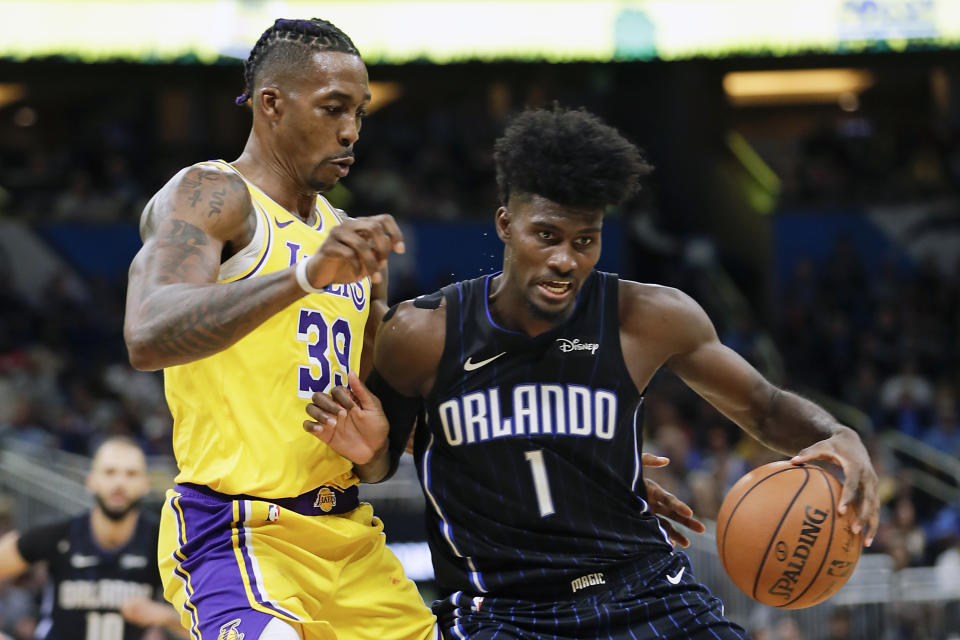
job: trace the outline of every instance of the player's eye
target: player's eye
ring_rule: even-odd
[[[548,231],[539,231],[538,233],[538,237],[542,240],[547,241],[551,240],[554,237],[552,232]]]
[[[330,105],[323,107],[324,110],[333,115],[339,115],[343,110],[342,106],[337,105]]]
[[[588,236],[582,236],[584,237],[577,238],[575,242],[579,247],[583,248],[589,246],[593,243],[593,238]]]
[[[366,108],[359,108],[356,113],[356,117],[359,119],[362,119],[368,116],[368,112]]]

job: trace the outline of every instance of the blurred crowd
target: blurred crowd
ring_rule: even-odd
[[[960,478],[924,457],[960,459],[960,368],[960,260],[949,267],[925,257],[908,266],[892,261],[870,274],[853,242],[839,241],[826,261],[801,260],[794,264],[789,282],[772,296],[770,313],[715,318],[723,341],[764,370],[771,338],[787,376],[778,382],[802,392],[822,394],[856,410],[881,481],[881,530],[870,552],[889,554],[895,567],[936,566],[946,582],[960,577]],[[13,288],[7,256],[0,254],[0,447],[41,445],[87,456],[106,437],[125,434],[138,440],[150,455],[170,456],[172,421],[164,401],[161,374],[134,371],[127,362],[122,337],[124,280],[81,280],[67,273],[28,295]],[[37,142],[28,133],[38,114],[15,110],[19,135],[0,135],[0,216],[33,223],[135,223],[146,199],[182,165],[216,155],[214,143],[166,146],[153,130],[157,117],[139,99],[120,96],[109,108],[73,113],[76,131]],[[457,220],[491,214],[496,204],[491,149],[506,110],[463,99],[445,107],[433,101],[428,113],[412,113],[423,105],[399,102],[379,112],[357,147],[358,165],[346,184],[330,195],[335,203],[356,214],[391,212],[401,219]],[[889,127],[881,120],[845,114],[795,142],[788,159],[767,157],[783,178],[783,202],[814,204],[898,200],[955,194],[960,181],[960,148],[957,136],[944,130]],[[745,435],[672,376],[660,374],[653,381],[646,405],[646,450],[671,457],[670,467],[650,474],[692,506],[700,518],[713,519],[727,490],[750,468],[782,458]],[[19,638],[29,637],[34,595],[43,575],[32,573],[14,585],[0,585],[0,630]],[[218,96],[238,126],[225,132],[237,155],[247,123],[243,113]],[[697,276],[677,270],[662,283],[681,287],[699,300]],[[900,433],[921,445],[918,455],[891,445],[889,433]],[[796,623],[784,617],[768,637],[797,638]],[[921,490],[913,479],[921,472],[939,481],[946,491]],[[838,613],[829,638],[842,638],[849,621]],[[214,123],[187,120],[188,133]]]

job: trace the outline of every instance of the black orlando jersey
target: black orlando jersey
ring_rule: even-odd
[[[615,563],[663,555],[671,550],[665,533],[647,507],[641,467],[641,396],[627,371],[619,338],[618,277],[594,270],[581,287],[572,316],[549,331],[534,338],[496,325],[487,305],[492,276],[457,283],[441,290],[446,302],[446,339],[435,386],[425,401],[426,429],[417,429],[415,449],[419,476],[426,496],[430,543],[438,583],[443,589],[480,595],[529,596],[539,587],[555,589],[560,583],[589,584],[594,571]]]
[[[27,562],[47,561],[49,578],[45,587],[36,637],[42,640],[139,640],[146,629],[125,622],[120,613],[121,606],[132,597],[155,598],[159,593],[160,581],[156,558],[157,550],[158,522],[141,514],[132,539],[121,548],[109,551],[102,549],[92,537],[89,512],[74,518],[24,532],[18,540],[18,550]]]

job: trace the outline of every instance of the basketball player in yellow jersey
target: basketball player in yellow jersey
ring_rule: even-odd
[[[390,251],[404,251],[401,233],[390,215],[348,220],[318,195],[348,174],[364,111],[370,99],[366,68],[349,37],[327,21],[278,19],[258,40],[244,66],[246,91],[237,102],[253,108],[252,130],[242,154],[234,162],[205,162],[183,169],[149,201],[140,223],[144,245],[131,264],[124,331],[132,365],[140,369],[165,369],[166,394],[174,419],[174,447],[180,472],[163,508],[158,554],[165,593],[196,640],[424,639],[438,637],[433,617],[385,544],[381,523],[357,496],[358,481],[384,475],[367,465],[380,452],[361,441],[341,455],[302,429],[302,413],[312,393],[345,384],[349,372],[359,372],[362,352],[385,310],[384,268]]]

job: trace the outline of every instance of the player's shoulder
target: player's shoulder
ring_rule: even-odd
[[[661,285],[620,279],[619,284],[619,315],[623,324],[632,325],[640,325],[649,330],[665,330],[674,331],[683,326],[698,324],[706,319],[706,315],[698,303],[689,295],[677,288]]]
[[[224,163],[214,162],[202,162],[182,168],[167,181],[150,199],[142,212],[140,224],[141,236],[146,237],[164,219],[172,215],[179,218],[190,219],[195,217],[206,223],[224,223],[228,226],[233,223],[246,218],[252,206],[252,199],[246,182],[239,174]]]
[[[31,563],[42,560],[51,560],[68,552],[74,545],[81,529],[77,526],[84,515],[64,518],[36,526],[20,533],[17,540],[17,547],[20,554],[26,561]]]
[[[435,375],[444,352],[446,307],[442,295],[431,294],[402,302],[391,308],[385,316],[378,332],[375,344],[375,367],[397,389],[405,393],[417,393],[430,386],[429,382]]]
[[[662,309],[683,308],[696,303],[690,296],[681,290],[673,287],[649,283],[645,283],[623,279],[618,281],[621,306],[625,304],[655,309]]]
[[[228,187],[230,191],[222,195],[226,197],[234,191],[238,193],[245,192],[248,199],[249,195],[247,184],[240,174],[224,163],[206,161],[197,163],[184,167],[171,177],[157,194],[172,190],[182,190],[192,195],[191,191],[200,190],[209,187]]]
[[[420,340],[428,337],[434,340],[444,332],[446,313],[446,303],[442,290],[434,293],[421,296],[395,304],[383,317],[383,326],[379,335],[387,335],[388,339],[405,340]]]

